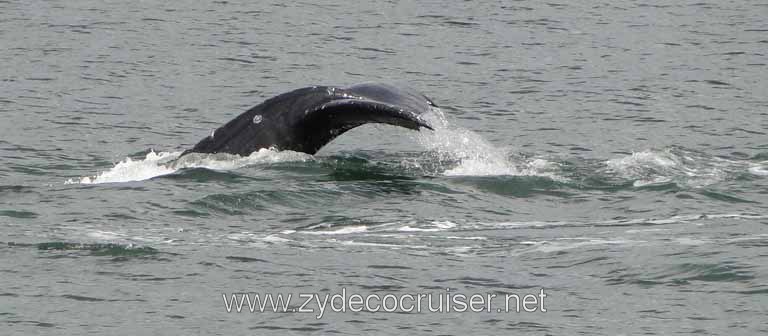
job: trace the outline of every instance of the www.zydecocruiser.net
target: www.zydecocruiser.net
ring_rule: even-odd
[[[282,313],[301,313],[314,314],[317,319],[322,318],[326,312],[344,313],[349,312],[407,312],[420,313],[424,312],[435,313],[467,312],[506,313],[521,313],[546,312],[545,299],[547,295],[542,287],[537,293],[516,294],[518,293],[499,294],[493,293],[473,294],[453,293],[448,287],[444,292],[409,294],[366,294],[348,293],[345,287],[337,294],[303,293],[296,295],[289,293],[268,293],[246,292],[224,293],[222,295],[226,311],[230,313],[263,313],[267,312]]]

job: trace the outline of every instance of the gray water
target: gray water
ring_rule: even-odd
[[[193,2],[32,1],[0,1],[0,319],[2,335],[305,334],[411,334],[668,335],[673,334],[752,335],[767,333],[768,283],[768,136],[768,4],[752,1],[710,2],[687,1],[661,5],[638,2],[541,3],[532,1],[468,2]],[[371,81],[405,84],[424,93],[442,107],[430,116],[437,130],[417,132],[386,126],[364,126],[343,135],[313,157],[299,153],[263,151],[248,157],[196,156],[172,166],[166,164],[224,122],[270,96],[308,85],[346,85]],[[318,313],[227,312],[222,296],[240,292],[333,295],[344,291],[361,295],[546,293],[546,312],[332,312]]]

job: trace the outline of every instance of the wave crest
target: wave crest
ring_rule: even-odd
[[[172,174],[182,169],[191,168],[202,168],[225,171],[236,169],[250,165],[297,161],[301,162],[314,159],[310,154],[288,151],[279,151],[272,149],[261,149],[246,157],[224,153],[214,154],[191,153],[180,158],[181,152],[158,152],[151,151],[142,159],[133,159],[128,157],[118,163],[113,167],[94,176],[81,177],[77,180],[69,179],[64,184],[89,184],[116,183],[145,180],[160,176]]]

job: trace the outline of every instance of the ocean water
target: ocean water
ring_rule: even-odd
[[[0,335],[375,334],[483,335],[498,334],[567,335],[755,335],[768,333],[768,20],[768,4],[757,1],[648,3],[631,1],[561,3],[526,1],[446,2],[310,2],[12,1],[0,1]],[[428,115],[436,131],[366,125],[343,135],[315,155],[261,150],[247,157],[195,154],[176,161],[178,155],[226,121],[273,95],[309,85],[346,85],[371,81],[404,84],[424,93],[441,106]],[[298,295],[397,296],[547,295],[538,299],[536,312],[498,311],[500,298],[490,310],[382,311],[319,311],[320,304],[309,303],[310,312],[236,312],[228,298],[237,293],[294,295],[288,310],[302,308]]]

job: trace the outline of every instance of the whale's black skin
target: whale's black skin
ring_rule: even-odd
[[[368,123],[384,123],[417,130],[422,127],[433,129],[420,116],[436,105],[430,99],[415,91],[386,84],[366,83],[344,88],[324,86],[317,86],[298,89],[269,99],[245,112],[217,129],[210,135],[182,154],[195,153],[227,153],[245,156],[262,148],[275,148],[279,150],[289,150],[314,154],[325,145],[341,134],[355,127]]]

